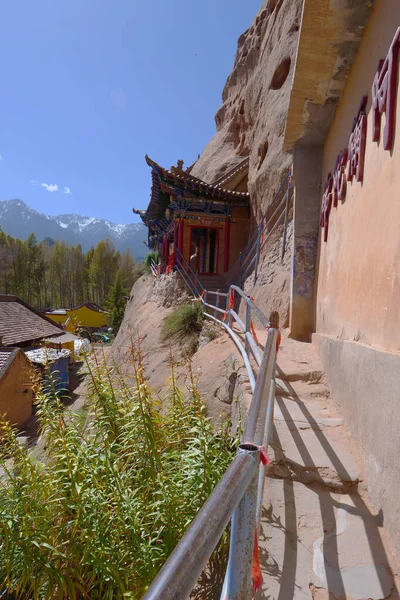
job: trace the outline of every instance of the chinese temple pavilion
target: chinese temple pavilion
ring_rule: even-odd
[[[146,161],[152,170],[152,186],[150,202],[146,210],[132,210],[139,214],[149,230],[149,246],[159,250],[164,264],[170,267],[174,264],[177,255],[181,254],[199,276],[222,275],[229,272],[247,243],[250,227],[250,200],[247,188],[248,158],[241,162],[213,184],[207,183],[191,175],[189,170],[183,171],[183,161],[178,161],[178,166],[166,170],[146,156]]]

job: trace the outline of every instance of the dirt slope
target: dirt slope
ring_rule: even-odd
[[[184,388],[187,371],[187,359],[183,359],[181,353],[184,340],[179,340],[173,344],[161,342],[160,335],[163,319],[182,301],[189,301],[185,291],[176,276],[162,276],[157,282],[150,276],[142,277],[133,287],[127,306],[123,322],[112,348],[111,357],[129,376],[133,373],[129,362],[130,358],[131,340],[136,344],[139,337],[144,356],[145,372],[150,385],[163,402],[165,397],[166,383],[171,375],[170,358],[172,353],[174,360],[180,363],[176,367],[179,385]],[[212,422],[216,425],[230,418],[233,403],[246,392],[248,383],[246,374],[241,357],[230,337],[221,330],[219,336],[211,341],[203,338],[201,346],[192,358],[192,369],[199,378],[199,389]]]

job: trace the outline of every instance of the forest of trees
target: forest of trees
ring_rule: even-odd
[[[107,239],[98,243],[96,247],[84,254],[80,245],[68,246],[64,241],[58,242],[48,238],[39,243],[33,233],[24,241],[11,237],[0,230],[0,293],[16,295],[23,300],[39,309],[52,308],[69,308],[88,301],[103,306],[119,271],[119,276],[125,290],[130,290],[140,268],[135,262],[129,250],[119,254],[111,241]]]

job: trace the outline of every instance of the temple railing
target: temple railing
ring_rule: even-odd
[[[239,260],[240,282],[241,288],[246,279],[254,272],[254,285],[257,281],[260,252],[278,226],[284,221],[281,258],[283,260],[285,252],[288,220],[288,216],[292,194],[291,179],[291,171],[289,170],[283,180],[278,190],[263,217],[251,236],[246,247],[241,253]]]
[[[150,262],[150,267],[151,271],[155,278],[156,276],[157,278],[158,273],[157,269],[158,267],[154,260],[152,258]]]
[[[201,301],[205,310],[205,316],[217,323],[225,329],[231,337],[241,353],[248,375],[253,393],[256,383],[253,367],[251,363],[251,357],[253,357],[257,366],[261,367],[262,355],[256,336],[253,321],[254,317],[261,325],[263,330],[269,325],[268,320],[259,309],[251,298],[245,294],[241,288],[235,285],[231,285],[227,293],[215,291],[206,290],[182,253],[177,250],[176,268],[188,288],[196,301]],[[244,319],[239,314],[239,308],[242,304],[244,311]]]

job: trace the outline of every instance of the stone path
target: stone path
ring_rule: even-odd
[[[317,350],[311,345],[284,339],[278,358],[278,370],[274,437],[269,456],[273,461],[266,481],[260,547],[260,553],[264,582],[258,598],[267,600],[364,600],[399,599],[396,584],[396,566],[387,543],[383,526],[383,515],[370,507],[367,500],[367,491],[363,485],[362,466],[341,419],[330,400]]]

